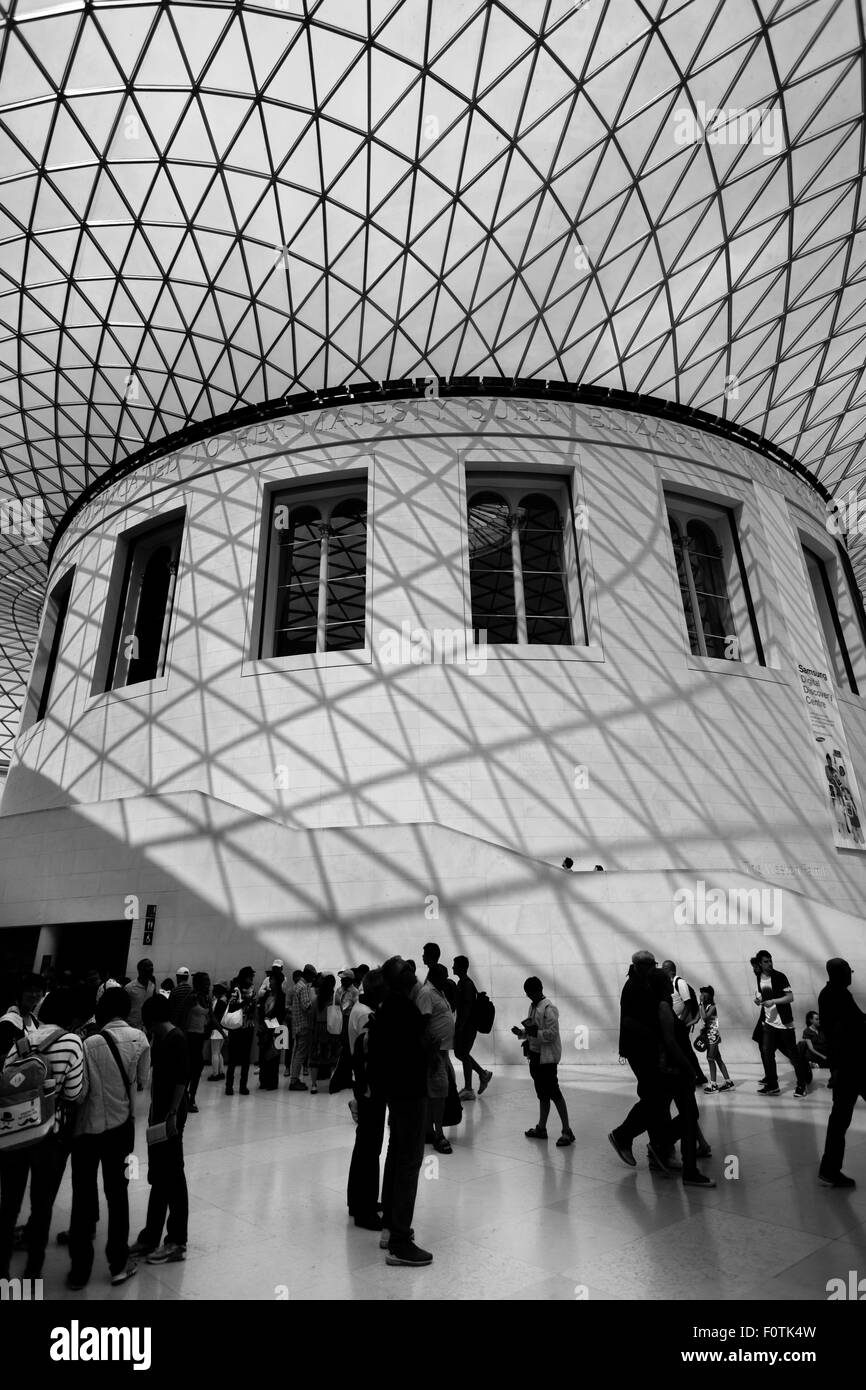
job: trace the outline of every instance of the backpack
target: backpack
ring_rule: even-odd
[[[696,994],[694,988],[680,977],[676,977],[675,984],[675,989],[680,982],[686,983],[689,994],[688,1001],[683,1000],[684,1006],[682,1017],[684,1023],[690,1024],[696,1021],[700,1016],[700,1011]]]
[[[473,1026],[478,1033],[489,1034],[492,1030],[495,1018],[495,1006],[485,992],[478,992],[473,1004],[471,1020]]]
[[[55,1028],[40,1043],[34,1044],[26,1037],[19,1040],[10,1051],[0,1074],[0,1155],[32,1147],[40,1143],[54,1131],[57,1115],[57,1092],[49,1061],[42,1054],[65,1033],[63,1028]]]

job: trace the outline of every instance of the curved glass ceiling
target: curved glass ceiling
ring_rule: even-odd
[[[268,3],[0,0],[0,442],[8,497],[43,497],[48,529],[83,486],[111,464],[189,423],[286,393],[419,374],[552,378],[661,396],[739,422],[793,454],[835,491],[860,476],[866,456],[866,219],[860,202],[864,163],[864,40],[858,0],[272,0]],[[14,732],[44,584],[44,548],[3,537],[0,561],[0,735]]]

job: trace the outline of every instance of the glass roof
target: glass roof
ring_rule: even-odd
[[[419,374],[539,377],[651,394],[723,416],[768,438],[811,468],[833,492],[859,478],[866,460],[866,216],[860,202],[864,163],[864,41],[858,0],[282,0],[242,4],[217,0],[0,0],[0,449],[7,479],[3,496],[42,496],[49,528],[86,483],[115,462],[187,424],[285,393]],[[0,574],[0,735],[14,732],[44,584],[44,549],[3,538]]]

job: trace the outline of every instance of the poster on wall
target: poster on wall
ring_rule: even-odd
[[[834,844],[840,848],[865,850],[866,846],[862,821],[862,806],[836,696],[829,673],[799,664],[798,669],[802,685],[805,703],[822,768],[822,779],[833,817]]]

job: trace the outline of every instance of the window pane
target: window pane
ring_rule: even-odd
[[[686,570],[686,561],[682,538],[679,527],[675,519],[670,515],[669,520],[672,538],[683,607],[686,621],[691,651],[693,655],[701,655],[702,651],[697,633],[696,622]]]
[[[274,643],[274,656],[286,656],[312,653],[316,652],[317,629],[315,625],[306,627],[293,627],[276,633]]]
[[[572,640],[564,573],[561,515],[553,499],[541,494],[531,494],[521,500],[519,529],[528,642],[570,644]]]
[[[486,629],[488,643],[516,643],[518,639],[510,513],[509,505],[497,493],[477,493],[470,503],[468,519],[472,620],[475,631]]]
[[[365,635],[366,559],[366,505],[361,499],[347,499],[336,506],[331,516],[328,546],[328,573],[326,627],[326,650],[345,650],[364,646]]]
[[[836,682],[845,688],[852,688],[849,672],[850,660],[840,628],[837,609],[827,569],[822,559],[804,546],[804,551],[815,604],[827,654]]]

